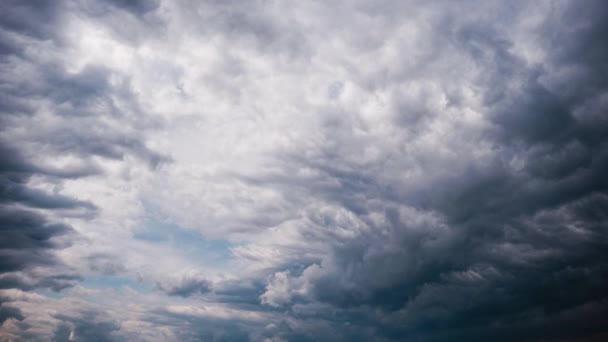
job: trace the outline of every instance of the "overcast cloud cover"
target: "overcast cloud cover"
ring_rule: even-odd
[[[0,9],[0,341],[607,341],[608,333],[608,12],[606,0],[560,1],[337,1],[1,0]]]

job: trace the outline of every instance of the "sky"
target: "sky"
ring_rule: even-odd
[[[241,0],[1,0],[0,9],[0,341],[422,341],[607,341],[608,337],[608,111],[608,1],[485,1],[349,0],[323,1]]]

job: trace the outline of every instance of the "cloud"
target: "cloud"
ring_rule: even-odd
[[[124,341],[124,339],[112,333],[120,329],[120,327],[117,323],[103,318],[98,312],[92,311],[79,312],[76,317],[74,317],[59,314],[55,317],[62,322],[56,328],[53,341]]]
[[[209,281],[203,278],[197,277],[185,277],[176,283],[171,285],[159,285],[160,289],[170,296],[190,297],[190,296],[198,294],[204,294],[209,292],[211,285]]]
[[[73,228],[68,225],[51,221],[46,217],[35,210],[41,209],[54,210],[82,209],[90,211],[96,208],[90,203],[55,194],[49,194],[45,192],[29,188],[27,182],[37,170],[14,153],[2,154],[5,161],[0,172],[0,191],[2,195],[0,211],[0,254],[2,258],[0,265],[0,287],[4,289],[14,287],[23,289],[44,288],[50,288],[57,290],[73,285],[73,281],[80,277],[65,269],[58,271],[38,271],[40,267],[45,268],[57,266],[61,269],[61,261],[56,257],[55,252],[69,245],[69,237],[75,234]]]
[[[159,5],[159,0],[141,0],[135,1],[113,0],[107,1],[107,2],[119,8],[122,8],[133,13],[140,14],[144,14],[150,11],[157,9]]]
[[[553,340],[601,339],[607,332],[601,323],[606,310],[608,182],[607,61],[605,3],[564,1],[498,3],[472,0],[458,3],[371,1],[287,4],[252,1],[136,1],[4,3],[0,12],[0,113],[0,224],[0,287],[9,294],[3,300],[1,338],[40,340],[129,340],[141,335],[150,340],[410,340],[414,341]],[[43,289],[60,291],[51,297]]]
[[[3,35],[10,31],[41,39],[52,37],[53,33],[56,32],[55,24],[57,24],[57,19],[59,15],[59,7],[51,1],[42,0],[30,3],[22,3],[18,1],[14,1],[6,2],[3,6],[3,13],[0,22],[3,29]]]
[[[0,325],[2,325],[6,320],[11,319],[22,320],[25,318],[24,317],[19,309],[14,307],[6,306],[2,305],[4,306],[0,306]]]
[[[105,173],[98,158],[119,159],[132,154],[153,168],[166,161],[164,157],[148,148],[137,136],[117,131],[104,117],[125,116],[116,102],[127,87],[116,89],[109,81],[110,74],[105,69],[94,67],[76,71],[69,70],[69,61],[63,60],[61,51],[66,37],[62,24],[69,6],[61,2],[40,1],[33,4],[14,2],[3,3],[0,24],[2,47],[0,56],[1,80],[3,91],[0,109],[0,152],[2,156],[0,169],[0,288],[5,289],[18,289],[26,291],[45,289],[60,291],[73,286],[82,281],[81,270],[74,269],[62,253],[75,242],[83,238],[68,221],[70,217],[89,220],[99,213],[97,206],[90,201],[64,192],[65,183],[97,177]],[[2,324],[11,317],[22,321],[22,327],[27,325],[28,314],[22,314],[18,307],[2,306]]]

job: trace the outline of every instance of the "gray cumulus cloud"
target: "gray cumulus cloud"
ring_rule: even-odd
[[[78,1],[4,2],[0,11],[0,286],[0,340],[153,341],[463,341],[598,341],[606,338],[608,262],[608,59],[608,7],[603,1],[495,1],[431,2],[367,1],[290,4],[278,1]]]

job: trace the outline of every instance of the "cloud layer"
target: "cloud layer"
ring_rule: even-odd
[[[4,1],[0,8],[0,341],[320,341],[488,341],[599,341],[608,337],[603,321],[608,309],[608,181],[608,49],[606,45],[608,7],[601,1],[488,2],[368,1],[303,2],[259,1]]]

